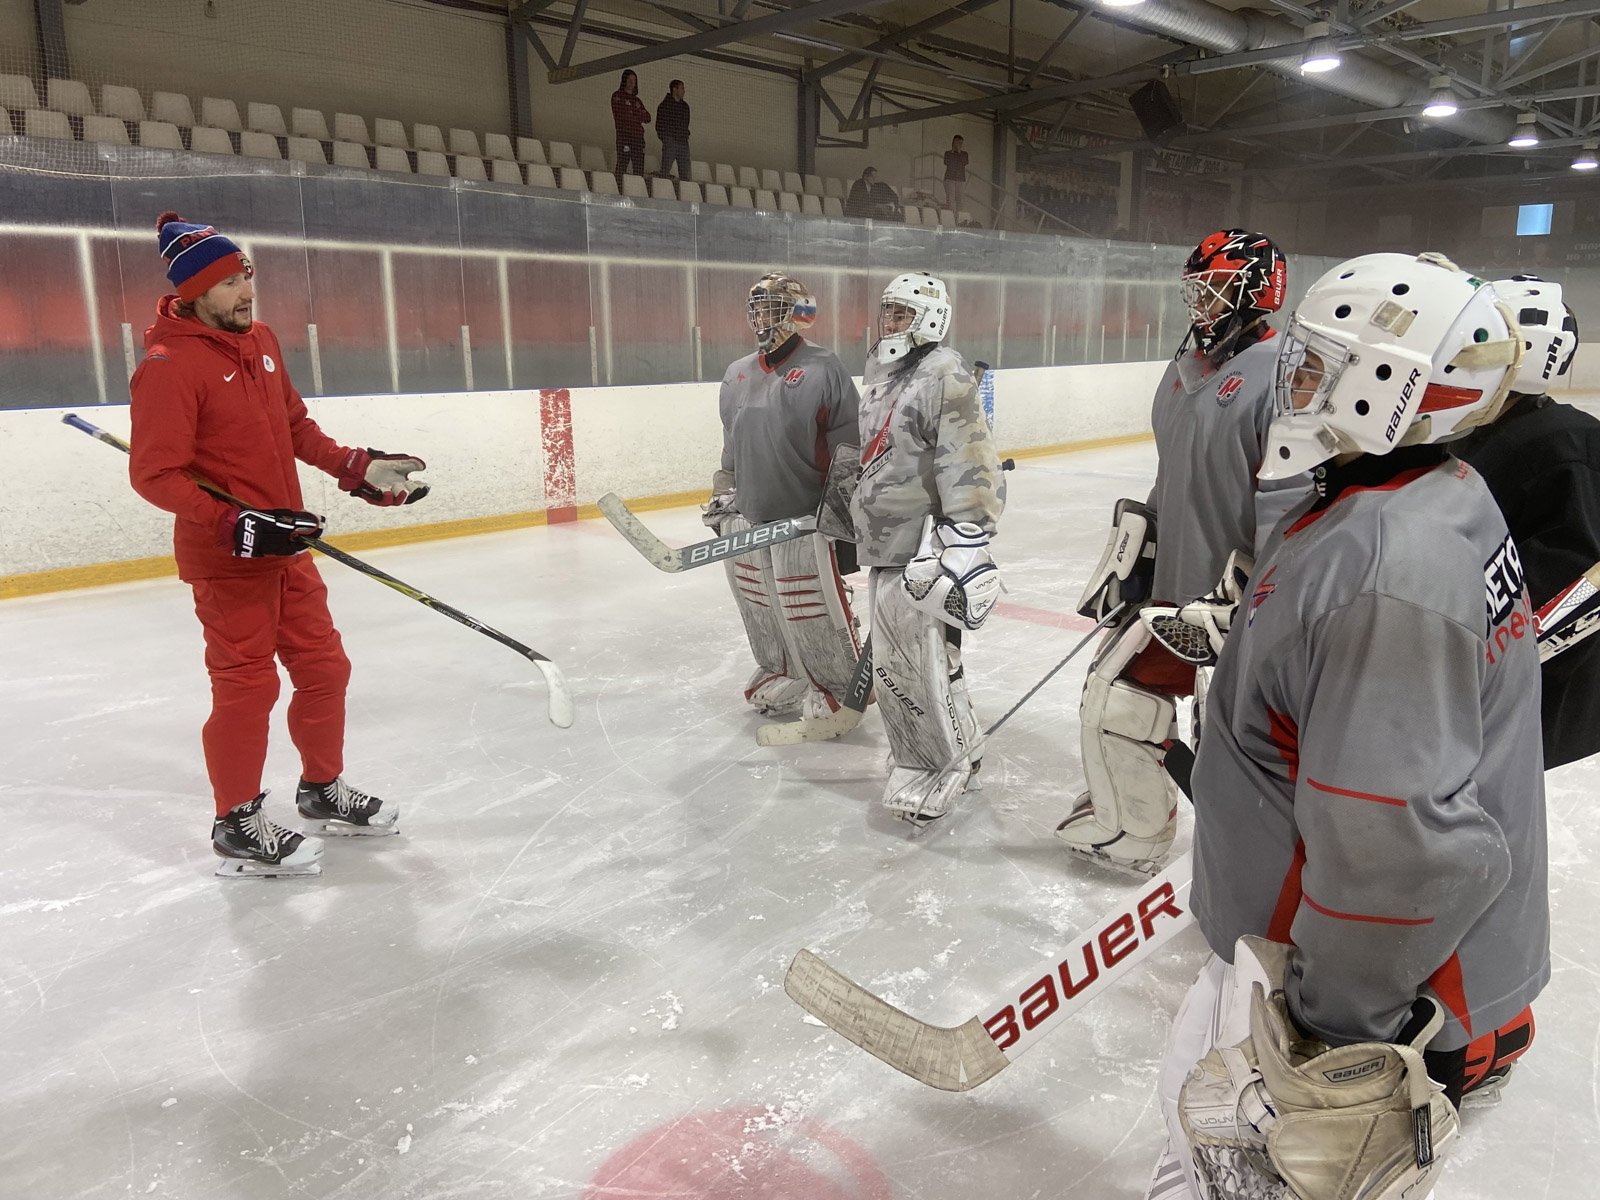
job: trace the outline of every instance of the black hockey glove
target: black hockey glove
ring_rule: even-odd
[[[286,509],[268,509],[240,508],[233,519],[232,536],[235,556],[243,558],[258,558],[268,556],[289,556],[304,552],[307,548],[303,539],[319,537],[325,528],[323,518],[309,512]]]

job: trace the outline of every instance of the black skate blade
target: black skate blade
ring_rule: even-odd
[[[331,819],[323,821],[310,819],[309,831],[313,836],[341,838],[373,838],[399,835],[398,822],[387,825],[360,825]]]
[[[294,878],[319,876],[323,871],[320,859],[308,863],[291,866],[284,864],[269,864],[245,859],[223,858],[214,873],[216,877],[228,879],[257,878]]]

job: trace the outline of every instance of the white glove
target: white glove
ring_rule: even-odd
[[[1204,631],[1210,643],[1213,653],[1219,656],[1240,604],[1254,566],[1253,559],[1243,552],[1236,550],[1230,553],[1221,579],[1213,592],[1181,607],[1177,614],[1181,620]]]
[[[705,525],[720,534],[720,525],[724,519],[737,514],[736,491],[730,490],[714,493],[708,504],[702,507],[702,520]]]

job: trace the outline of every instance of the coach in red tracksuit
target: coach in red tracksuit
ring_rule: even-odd
[[[175,292],[159,301],[157,321],[145,334],[146,354],[132,381],[131,483],[143,498],[175,515],[174,546],[180,578],[191,585],[204,635],[214,705],[202,738],[218,819],[212,838],[220,856],[270,863],[321,848],[259,816],[270,712],[279,694],[278,659],[295,685],[287,722],[304,767],[298,802],[302,814],[393,830],[395,810],[341,781],[346,688],[351,668],[328,610],[325,587],[301,539],[321,534],[323,519],[303,510],[296,459],[337,477],[341,488],[376,505],[398,504],[421,498],[427,486],[407,477],[424,466],[420,459],[342,446],[320,431],[290,379],[274,332],[253,319],[253,269],[236,244],[208,226],[187,223],[169,211],[158,220],[158,240]],[[231,504],[201,489],[196,476],[243,502]]]

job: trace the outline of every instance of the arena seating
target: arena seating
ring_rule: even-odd
[[[659,177],[659,150],[647,150],[644,175],[616,175],[606,148],[425,123],[406,124],[397,119],[336,112],[330,117],[320,109],[292,106],[286,122],[281,105],[255,101],[241,103],[230,98],[151,90],[147,100],[136,87],[102,84],[97,103],[89,86],[75,79],[47,78],[41,87],[27,75],[0,74],[0,131],[28,137],[160,149],[475,181],[500,185],[548,188],[661,202],[727,205],[807,216],[840,217],[850,181],[816,174],[693,160],[689,180]],[[939,208],[906,206],[906,223],[956,227],[957,214]]]

